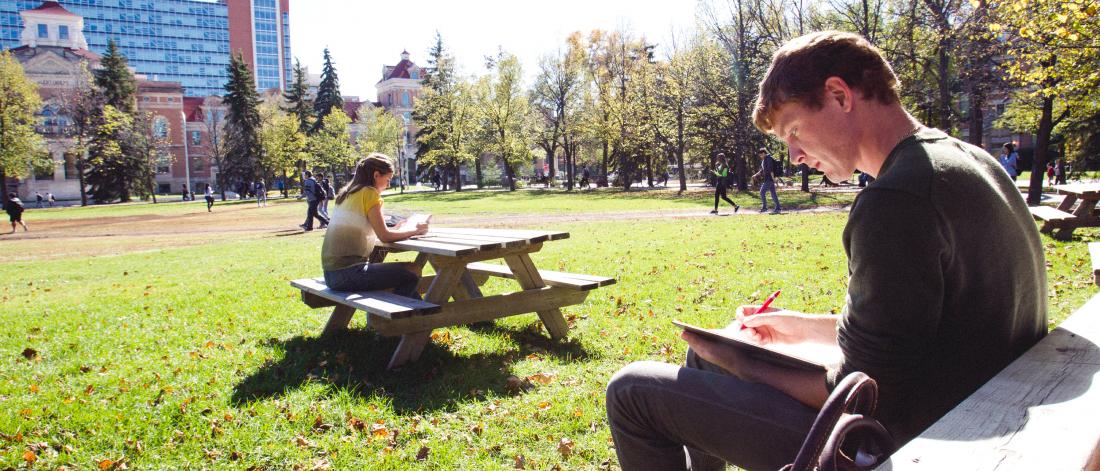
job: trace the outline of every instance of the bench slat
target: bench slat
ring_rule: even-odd
[[[495,242],[501,244],[506,248],[519,247],[545,241],[549,237],[544,237],[540,239],[535,239],[515,237],[487,235],[481,235],[467,234],[456,232],[451,233],[447,232],[436,232],[431,229],[427,235],[431,237],[441,237],[451,239],[467,240],[485,243]]]
[[[1047,336],[919,436],[895,453],[879,470],[1010,469],[1095,469],[1100,450],[1100,346],[1100,295],[1096,295]]]
[[[408,250],[412,250],[423,253],[455,257],[469,255],[479,251],[476,247],[472,247],[467,245],[459,245],[426,241],[422,241],[415,239],[409,239],[391,243],[380,243],[379,246],[387,249]]]
[[[397,319],[416,315],[437,313],[441,309],[439,305],[420,300],[410,298],[383,291],[345,292],[331,290],[324,284],[323,280],[306,278],[291,281],[291,286],[337,303],[349,306],[388,319]]]
[[[538,270],[546,285],[583,290],[589,290],[613,284],[617,281],[612,278],[544,270]],[[485,263],[469,263],[466,268],[472,273],[509,278],[515,278],[508,266]]]
[[[1056,208],[1048,206],[1032,206],[1028,208],[1033,217],[1038,220],[1049,221],[1059,221],[1076,218],[1076,216],[1070,213],[1059,210]]]

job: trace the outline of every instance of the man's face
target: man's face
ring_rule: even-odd
[[[788,103],[780,106],[775,116],[773,130],[777,137],[788,144],[791,162],[795,164],[805,164],[824,173],[831,181],[843,181],[849,179],[856,167],[857,152],[848,139],[850,131],[845,124],[849,118],[835,101],[826,98],[821,109],[813,110],[798,103]]]

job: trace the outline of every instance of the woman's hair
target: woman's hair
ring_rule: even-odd
[[[366,187],[374,187],[374,172],[378,172],[383,175],[391,173],[394,171],[391,157],[384,154],[378,153],[372,153],[357,163],[355,170],[350,182],[340,191],[336,198],[336,204],[339,205],[350,195]]]
[[[899,103],[899,80],[879,49],[859,35],[836,31],[823,31],[809,34],[790,40],[774,53],[770,66],[759,86],[759,90],[753,113],[753,121],[757,128],[767,133],[772,130],[774,115],[780,106],[789,103],[798,103],[812,110],[818,110],[823,106],[824,84],[829,77],[840,77],[850,88],[862,92],[863,97],[876,100],[884,104]]]
[[[1006,142],[1005,144],[1004,142],[1003,148],[1007,150],[1010,153],[1015,151],[1015,146],[1014,144],[1010,142]]]

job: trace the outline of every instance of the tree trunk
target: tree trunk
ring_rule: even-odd
[[[461,172],[460,165],[456,163],[450,165],[453,170],[453,177],[454,191],[459,192],[462,190]]]
[[[509,187],[509,191],[516,191],[515,179],[515,175],[511,165],[504,159],[502,158],[505,171],[505,175],[508,177]]]
[[[567,191],[572,191],[574,185],[573,181],[574,177],[574,162],[572,153],[570,150],[570,145],[567,137],[563,146],[563,152],[565,160],[566,170],[566,187]]]
[[[287,173],[285,169],[283,169],[283,176],[282,174],[283,179],[282,192],[284,199],[288,198],[289,179]]]
[[[475,157],[475,171],[477,187],[478,189],[482,189],[484,186],[482,165],[481,161],[480,156]]]
[[[7,208],[8,196],[7,179],[6,172],[0,167],[0,199],[3,203],[3,208]]]
[[[734,161],[736,170],[735,175],[737,175],[737,185],[739,191],[748,191],[747,174],[747,165],[743,153],[737,153],[742,155],[734,156]]]
[[[810,167],[805,164],[800,164],[799,166],[801,174],[801,191],[806,192],[810,192],[809,183],[810,171]]]
[[[78,182],[80,192],[81,206],[87,206],[88,202],[86,186],[85,173],[87,158],[87,148],[83,152],[83,156],[78,160],[77,165]]]
[[[1053,128],[1053,107],[1054,97],[1044,96],[1042,100],[1041,115],[1036,141],[1032,165],[1027,202],[1029,206],[1036,206],[1040,204],[1045,170],[1047,163],[1051,133]]]
[[[607,187],[610,183],[607,178],[608,172],[609,143],[604,139],[602,149],[601,176],[598,180],[597,186]]]
[[[683,109],[681,106],[677,113],[677,138],[676,161],[679,172],[680,194],[686,191],[686,175],[684,163],[684,149],[685,147]]]
[[[969,142],[978,147],[983,147],[984,122],[983,109],[985,99],[984,92],[981,91],[979,85],[975,84],[970,94],[969,115]]]

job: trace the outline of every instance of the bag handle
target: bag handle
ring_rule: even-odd
[[[832,392],[817,416],[793,463],[783,468],[784,471],[811,471],[815,469],[828,470],[865,468],[874,463],[863,464],[867,456],[877,459],[890,455],[896,448],[888,431],[871,417],[877,405],[878,387],[874,380],[862,372],[853,372],[844,378]],[[876,443],[876,449],[866,450],[867,443],[861,443],[857,449],[855,459],[846,455],[842,447],[847,436],[856,431],[868,431],[870,440]]]

